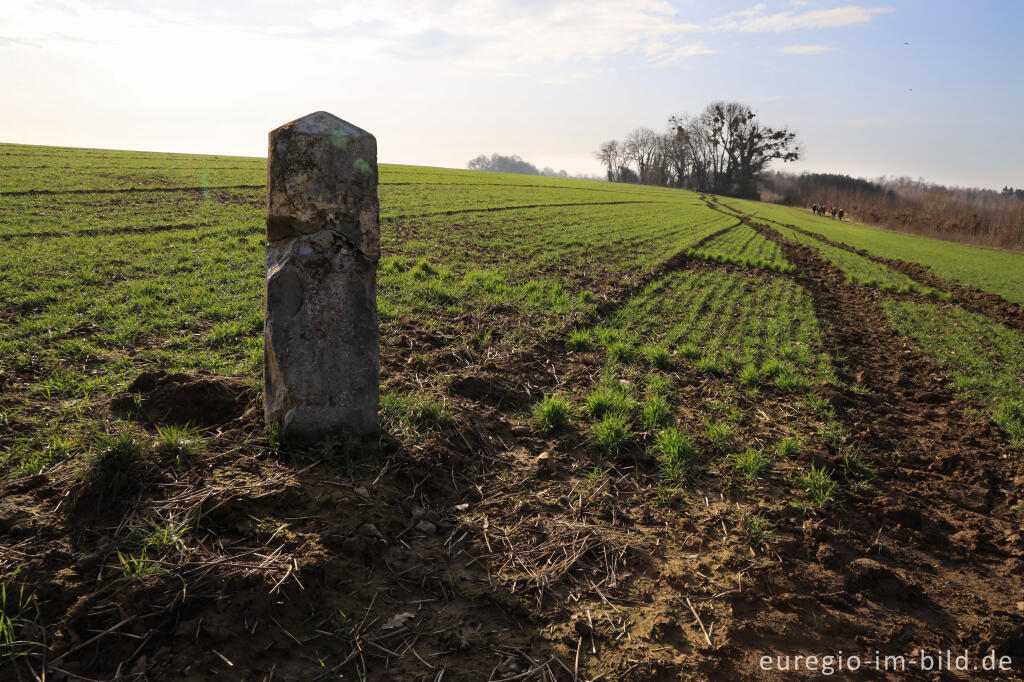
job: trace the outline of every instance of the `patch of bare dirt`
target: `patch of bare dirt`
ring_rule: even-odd
[[[920,284],[931,287],[937,290],[954,294],[959,305],[968,310],[987,316],[1012,328],[1024,330],[1024,307],[1009,301],[1000,296],[960,283],[937,277],[928,267],[896,259],[882,257],[837,241],[832,240],[824,236],[787,223],[780,224],[834,247],[856,254],[906,275]]]
[[[125,392],[112,398],[111,409],[126,415],[136,414],[149,423],[160,424],[189,425],[202,428],[223,425],[247,416],[252,417],[251,410],[257,407],[258,393],[239,380],[222,377],[203,371],[195,373],[169,373],[160,369],[152,369],[144,372],[128,386]]]
[[[880,294],[867,288],[844,285],[841,273],[808,248],[784,240],[768,226],[748,219],[748,224],[779,243],[803,275],[826,333],[830,350],[843,359],[842,379],[857,390],[836,389],[832,398],[840,418],[863,448],[861,454],[874,470],[872,483],[879,494],[854,497],[834,519],[805,519],[802,536],[781,547],[783,565],[758,572],[754,589],[736,597],[732,607],[742,618],[723,657],[723,671],[755,670],[754,656],[761,652],[812,653],[843,650],[849,654],[902,653],[950,649],[968,650],[976,662],[993,648],[1017,661],[1024,660],[1024,634],[1018,601],[1024,587],[1024,553],[1019,516],[1010,508],[1015,495],[1010,483],[1018,471],[1020,454],[990,422],[968,417],[941,374],[899,337],[878,305]],[[905,676],[872,672],[866,678]],[[919,669],[910,671],[910,677],[929,677]]]
[[[570,351],[561,340],[578,319],[543,340],[514,347],[501,333],[517,321],[513,311],[490,311],[431,321],[393,320],[382,348],[383,391],[439,396],[453,418],[401,443],[390,431],[377,441],[330,440],[304,451],[266,442],[256,392],[239,381],[202,373],[145,372],[111,406],[149,430],[168,422],[205,426],[205,447],[187,455],[153,449],[144,455],[145,470],[112,523],[85,525],[68,505],[82,461],[0,484],[0,569],[31,586],[40,600],[49,679],[530,680],[691,680],[779,679],[758,666],[764,654],[911,653],[917,648],[995,649],[1021,662],[1021,528],[1007,503],[1014,492],[1012,451],[991,424],[967,418],[942,377],[894,334],[870,290],[842,285],[839,273],[808,249],[782,243],[814,300],[832,352],[843,357],[844,388],[817,386],[857,442],[875,477],[857,488],[857,471],[848,471],[841,503],[823,514],[796,509],[789,502],[796,466],[819,465],[843,476],[840,448],[807,447],[794,462],[781,460],[758,483],[742,482],[724,466],[725,451],[708,455],[679,489],[661,486],[647,433],[612,456],[596,453],[584,420],[547,435],[526,427],[538,397],[558,391],[579,405],[603,372],[603,354]],[[765,387],[755,395],[680,363],[672,369],[673,413],[680,427],[698,434],[710,409],[725,396],[744,414],[744,441],[769,444],[790,432],[808,433],[818,426],[795,397]],[[631,281],[600,282],[601,314],[611,313],[655,278],[677,268],[749,269],[680,256]],[[777,538],[754,547],[746,536],[744,517],[755,510],[776,525]],[[0,661],[0,671],[10,679],[30,679],[42,661]],[[182,531],[171,549],[155,550],[151,535],[173,521]]]

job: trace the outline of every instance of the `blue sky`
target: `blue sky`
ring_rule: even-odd
[[[1021,130],[1024,1],[891,0],[861,4],[807,0],[739,2],[580,0],[372,2],[143,0],[7,0],[0,21],[0,131],[0,141],[112,148],[252,155],[264,155],[268,129],[317,109],[329,110],[378,136],[381,161],[459,167],[479,153],[518,154],[537,165],[591,173],[601,172],[591,152],[603,141],[642,125],[662,130],[671,114],[695,113],[713,99],[735,99],[751,104],[768,124],[791,126],[799,135],[804,158],[788,169],[840,172],[863,176],[902,175],[967,186],[1024,186],[1024,134]]]

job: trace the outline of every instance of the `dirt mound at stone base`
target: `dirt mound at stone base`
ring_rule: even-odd
[[[225,424],[242,418],[257,403],[257,392],[237,379],[221,377],[205,371],[194,373],[171,373],[158,369],[151,369],[144,372],[129,385],[125,393],[113,398],[112,407],[115,411],[129,413],[153,423],[189,425],[200,427],[207,427]]]

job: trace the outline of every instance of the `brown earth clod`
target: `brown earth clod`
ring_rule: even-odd
[[[160,369],[151,369],[143,372],[128,386],[125,392],[112,398],[111,407],[113,411],[137,416],[152,424],[188,425],[199,428],[218,426],[243,418],[257,402],[257,392],[239,380],[222,377],[202,371],[193,374],[185,373],[169,373]]]

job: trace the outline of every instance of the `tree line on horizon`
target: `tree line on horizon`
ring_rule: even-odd
[[[777,160],[787,162],[799,159],[799,149],[795,133],[785,128],[773,128],[762,123],[749,106],[739,102],[718,101],[710,104],[699,114],[671,116],[668,120],[668,130],[662,134],[644,126],[634,129],[622,140],[612,139],[601,144],[594,155],[606,168],[607,179],[612,182],[626,182],[691,189],[696,191],[752,198],[759,197],[758,183],[771,162]]]
[[[854,220],[921,235],[987,246],[1024,250],[1024,191],[1007,187],[1000,191],[976,188],[950,187],[904,177],[885,177],[869,180],[842,174],[816,173],[795,174],[777,171],[764,174],[761,180],[762,199],[791,206],[808,207],[816,203],[843,208]]]
[[[621,140],[612,139],[601,144],[594,156],[605,166],[608,180],[688,189],[708,193],[758,199],[808,208],[815,204],[842,208],[854,220],[922,235],[1003,248],[1024,249],[1024,190],[1006,186],[1001,190],[949,187],[906,178],[879,178],[872,181],[841,174],[815,173],[792,174],[768,168],[775,161],[797,161],[800,152],[795,133],[785,128],[773,128],[761,123],[752,109],[743,103],[719,101],[709,104],[698,116],[671,116],[664,134],[644,127],[634,129]]]
[[[495,153],[490,155],[481,154],[467,162],[467,169],[543,176],[550,177],[592,179],[601,179],[588,175],[573,175],[562,169],[557,171],[550,167],[539,169],[535,165],[524,160],[517,155],[503,155]]]

